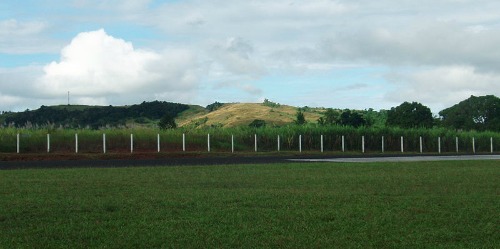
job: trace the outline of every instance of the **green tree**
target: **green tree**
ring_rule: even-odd
[[[335,124],[339,121],[338,120],[339,113],[332,109],[333,108],[328,108],[325,113],[325,123],[328,124]]]
[[[301,110],[298,110],[296,116],[296,124],[301,125],[307,124],[306,123],[306,122],[304,114]]]
[[[397,126],[403,128],[413,128],[418,127],[431,128],[434,124],[432,113],[430,109],[420,103],[416,102],[408,103],[410,102],[405,102],[400,105],[396,107],[391,108],[387,113],[387,119],[386,124],[389,126]]]
[[[482,130],[500,131],[500,98],[493,95],[488,95],[486,96],[481,96],[477,97],[473,96],[449,108],[442,110],[439,114],[441,117],[443,126],[457,129],[470,130],[477,130],[484,131]]]
[[[164,130],[167,129],[173,129],[177,128],[177,123],[176,125],[175,120],[173,116],[169,114],[167,114],[163,116],[160,121],[159,124],[160,129]]]
[[[210,112],[214,111],[218,109],[224,105],[224,103],[222,103],[215,101],[217,102],[215,102],[211,104],[206,106],[206,109],[210,111],[208,112]]]
[[[344,110],[340,116],[340,121],[338,122],[342,125],[349,126],[358,127],[366,125],[366,121],[362,116],[362,115],[357,112],[353,112],[350,110]]]

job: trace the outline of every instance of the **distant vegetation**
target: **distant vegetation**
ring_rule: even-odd
[[[143,123],[160,120],[163,116],[175,117],[180,113],[188,109],[188,105],[159,101],[145,102],[138,105],[115,107],[111,106],[93,107],[89,106],[84,108],[80,106],[55,106],[51,107],[43,106],[37,110],[14,113],[5,113],[3,120],[4,126],[27,127],[45,126],[48,125],[62,126],[68,128],[89,128],[96,129],[100,127],[110,126],[114,127],[124,125],[128,122]]]
[[[273,107],[279,107],[282,106],[278,103],[273,102],[268,99],[265,99],[263,103],[264,106]]]
[[[210,112],[214,111],[218,109],[224,105],[225,104],[216,101],[216,102],[213,103],[209,105],[207,105],[206,109]]]
[[[0,120],[4,120],[4,128],[0,129],[0,152],[16,152],[16,134],[21,134],[21,151],[36,153],[46,151],[46,134],[51,133],[52,151],[67,152],[74,150],[74,137],[77,133],[81,136],[80,147],[81,152],[101,152],[102,133],[106,133],[109,142],[106,147],[111,151],[121,151],[126,148],[130,134],[135,134],[134,142],[139,151],[156,151],[156,138],[160,133],[162,150],[180,151],[183,134],[187,135],[188,151],[202,151],[206,149],[207,133],[211,136],[212,151],[231,151],[231,137],[234,136],[235,151],[253,151],[257,134],[259,151],[277,151],[277,137],[280,136],[280,146],[283,151],[296,151],[301,142],[303,150],[320,151],[320,138],[324,140],[324,151],[340,151],[344,146],[346,151],[360,151],[363,146],[367,152],[393,151],[401,151],[401,137],[404,137],[404,152],[435,152],[452,153],[461,152],[472,153],[477,152],[488,153],[500,147],[499,99],[495,95],[470,98],[441,112],[441,117],[433,117],[428,108],[419,103],[405,103],[386,111],[313,108],[299,108],[283,105],[272,107],[266,106],[262,103],[246,104],[239,103],[211,105],[220,107],[211,112],[205,108],[158,101],[123,107],[101,107],[65,106],[43,107],[37,110],[0,115]],[[110,128],[104,131],[94,129]],[[299,143],[299,135],[303,140]],[[342,142],[345,138],[345,147]]]
[[[279,127],[296,124],[310,126],[337,126],[383,128],[392,127],[397,127],[405,129],[420,128],[438,128],[442,127],[460,131],[500,131],[500,99],[492,95],[477,97],[473,96],[449,108],[442,110],[438,116],[434,116],[428,107],[418,102],[405,102],[398,106],[387,110],[376,111],[372,109],[360,110],[302,107],[298,108],[280,104],[267,99],[259,104],[221,103],[217,101],[205,107],[180,104],[160,101],[146,102],[137,105],[116,107],[110,106],[43,106],[36,110],[16,113],[4,112],[0,116],[0,125],[7,127],[21,127],[26,128],[50,126],[69,128],[85,128],[96,129],[104,127],[120,127],[132,124],[166,129],[186,126],[192,128],[236,127],[240,126],[261,127]]]

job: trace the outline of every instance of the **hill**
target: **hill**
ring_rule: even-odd
[[[277,105],[273,106],[262,103],[231,103],[225,104],[211,112],[206,109],[203,110],[199,109],[195,110],[191,109],[185,112],[190,112],[190,116],[185,113],[181,114],[177,120],[178,125],[182,127],[191,127],[195,128],[206,127],[226,127],[247,126],[255,120],[262,120],[266,122],[266,125],[275,126],[279,126],[292,123],[296,120],[296,114],[299,108],[285,105]],[[323,108],[302,108],[307,122],[316,123],[317,119],[322,116]]]
[[[86,127],[96,129],[107,126],[120,126],[132,123],[142,124],[155,123],[166,114],[175,117],[180,113],[189,109],[189,105],[158,101],[152,102],[144,102],[140,104],[128,106],[84,106],[80,105],[74,106],[70,105],[50,106],[41,106],[38,110],[27,111],[16,113],[5,113],[1,115],[0,120],[4,126],[26,127],[51,125],[75,128],[84,128]]]

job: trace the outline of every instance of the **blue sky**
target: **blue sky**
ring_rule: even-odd
[[[23,1],[5,0],[0,3],[0,110],[21,110],[37,108],[41,105],[65,104],[68,90],[73,104],[106,105],[123,105],[158,100],[204,105],[216,102],[261,102],[266,98],[285,105],[363,109],[388,109],[405,101],[416,101],[428,106],[436,113],[473,95],[500,94],[500,14],[500,2],[489,0],[429,0],[415,1],[323,0],[305,1],[283,0],[269,1],[177,0],[173,1],[133,0],[39,0]]]

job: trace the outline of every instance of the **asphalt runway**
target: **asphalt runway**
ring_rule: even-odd
[[[149,159],[127,159],[105,160],[83,160],[21,161],[0,161],[0,170],[29,169],[68,168],[106,168],[129,167],[140,167],[147,166],[151,167],[180,166],[200,166],[219,165],[242,164],[264,164],[285,163],[326,162],[351,163],[384,162],[405,162],[428,161],[445,161],[468,160],[499,160],[500,167],[500,155],[446,155],[442,156],[428,155],[424,156],[416,155],[409,155],[405,156],[397,155],[373,155],[360,157],[358,156],[338,157],[326,156],[296,156],[292,158],[281,156],[263,156],[235,157],[215,157],[193,158],[171,158]]]
[[[408,162],[431,161],[453,161],[476,160],[500,160],[500,155],[462,155],[458,156],[419,156],[397,157],[374,157],[352,158],[340,158],[318,159],[290,159],[290,161],[303,162],[331,162],[354,163],[358,163],[381,162]]]

